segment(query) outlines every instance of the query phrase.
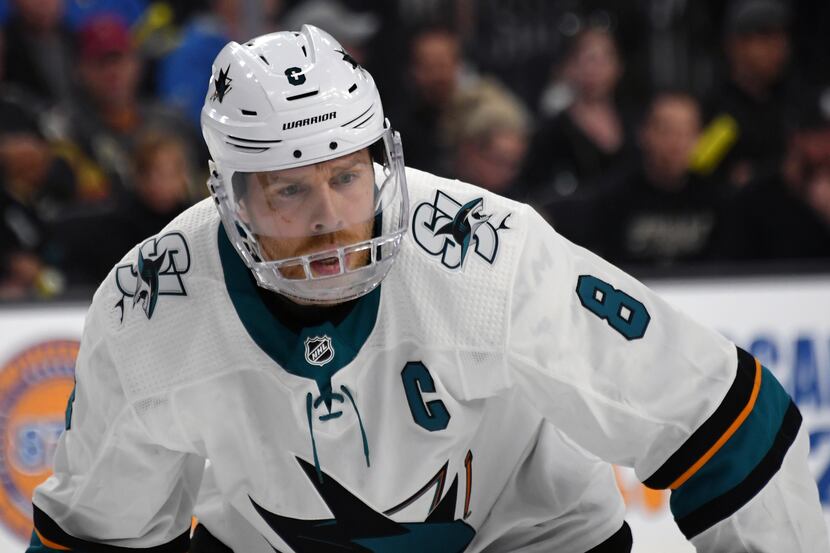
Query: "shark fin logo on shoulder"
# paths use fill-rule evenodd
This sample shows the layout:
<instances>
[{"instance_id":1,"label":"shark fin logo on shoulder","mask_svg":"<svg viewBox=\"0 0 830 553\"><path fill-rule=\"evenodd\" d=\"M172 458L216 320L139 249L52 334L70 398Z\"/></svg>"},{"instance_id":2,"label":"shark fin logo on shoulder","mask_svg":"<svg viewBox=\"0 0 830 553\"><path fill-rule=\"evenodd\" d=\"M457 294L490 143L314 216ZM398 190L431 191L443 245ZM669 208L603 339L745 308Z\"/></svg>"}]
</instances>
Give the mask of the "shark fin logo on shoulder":
<instances>
[{"instance_id":1,"label":"shark fin logo on shoulder","mask_svg":"<svg viewBox=\"0 0 830 553\"><path fill-rule=\"evenodd\" d=\"M120 308L122 323L127 306L133 309L140 305L147 318L151 319L157 308L159 297L164 295L187 296L182 276L190 269L190 256L189 249L183 235L178 232L172 232L161 236L147 240L140 246L135 263L118 266L116 270L116 283L123 297L115 306ZM127 298L133 299L128 303Z\"/></svg>"},{"instance_id":2,"label":"shark fin logo on shoulder","mask_svg":"<svg viewBox=\"0 0 830 553\"><path fill-rule=\"evenodd\" d=\"M442 191L437 190L433 202L421 202L414 211L412 224L413 236L417 244L430 255L439 258L443 266L451 270L461 270L470 253L474 252L480 258L492 265L495 261L498 252L500 231L508 229L507 222L511 214L504 215L496 227L491 221L495 218L493 213L486 213L484 205L484 199L480 197L463 203L456 200Z\"/></svg>"}]
</instances>

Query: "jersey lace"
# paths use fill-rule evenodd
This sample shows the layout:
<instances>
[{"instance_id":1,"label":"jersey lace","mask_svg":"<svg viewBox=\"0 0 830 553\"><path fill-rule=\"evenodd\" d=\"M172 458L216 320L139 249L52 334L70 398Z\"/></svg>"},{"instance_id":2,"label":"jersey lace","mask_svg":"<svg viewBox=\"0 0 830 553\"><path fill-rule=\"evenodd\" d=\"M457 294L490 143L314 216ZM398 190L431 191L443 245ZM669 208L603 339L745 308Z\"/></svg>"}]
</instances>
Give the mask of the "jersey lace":
<instances>
[{"instance_id":1,"label":"jersey lace","mask_svg":"<svg viewBox=\"0 0 830 553\"><path fill-rule=\"evenodd\" d=\"M367 467L370 466L370 457L368 441L360 413L353 396L349 389L345 385L341 385L339 389L343 392L342 394L335 392L328 386L323 388L320 394L315 400L311 392L307 393L306 400L306 407L309 429L311 438L314 462L319 482L322 483L323 479L316 444L314 433L314 411L319 408L321 404L325 402L328 408L328 412L320 416L319 420L323 422L340 417L343 411L332 411L331 406L335 401L344 404L347 397L356 413L358 421L362 439L364 454L366 459Z\"/></svg>"}]
</instances>

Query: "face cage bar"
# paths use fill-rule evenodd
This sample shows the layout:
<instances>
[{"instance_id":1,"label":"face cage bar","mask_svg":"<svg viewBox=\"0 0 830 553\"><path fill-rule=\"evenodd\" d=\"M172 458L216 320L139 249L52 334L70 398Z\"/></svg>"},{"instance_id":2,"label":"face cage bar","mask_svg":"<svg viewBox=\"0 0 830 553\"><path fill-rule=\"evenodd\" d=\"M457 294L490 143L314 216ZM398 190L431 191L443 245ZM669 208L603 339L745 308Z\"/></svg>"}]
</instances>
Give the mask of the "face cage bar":
<instances>
[{"instance_id":1,"label":"face cage bar","mask_svg":"<svg viewBox=\"0 0 830 553\"><path fill-rule=\"evenodd\" d=\"M378 255L382 250L383 246L390 245L394 247L398 245L406 231L405 226L391 234L374 238L354 244L323 252L274 261L259 262L258 265L263 268L273 269L280 279L287 283L300 281L304 279L292 279L283 277L280 269L298 266L303 268L306 281L318 281L335 278L348 273L353 273L373 267L382 258ZM337 258L339 270L336 274L315 276L312 271L310 263ZM351 254L359 253L366 250L370 251L370 260L364 265L348 270L346 264L346 257Z\"/></svg>"}]
</instances>

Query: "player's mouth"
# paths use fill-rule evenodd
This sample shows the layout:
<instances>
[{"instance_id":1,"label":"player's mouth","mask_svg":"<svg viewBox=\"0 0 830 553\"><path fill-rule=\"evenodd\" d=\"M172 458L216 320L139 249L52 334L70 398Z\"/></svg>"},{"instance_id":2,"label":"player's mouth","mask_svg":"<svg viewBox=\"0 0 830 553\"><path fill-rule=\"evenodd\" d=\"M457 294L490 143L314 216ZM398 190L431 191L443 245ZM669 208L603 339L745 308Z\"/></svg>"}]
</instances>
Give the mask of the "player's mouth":
<instances>
[{"instance_id":1,"label":"player's mouth","mask_svg":"<svg viewBox=\"0 0 830 553\"><path fill-rule=\"evenodd\" d=\"M337 257L332 257L319 260L311 261L310 266L312 273L315 277L330 276L340 274L340 263Z\"/></svg>"}]
</instances>

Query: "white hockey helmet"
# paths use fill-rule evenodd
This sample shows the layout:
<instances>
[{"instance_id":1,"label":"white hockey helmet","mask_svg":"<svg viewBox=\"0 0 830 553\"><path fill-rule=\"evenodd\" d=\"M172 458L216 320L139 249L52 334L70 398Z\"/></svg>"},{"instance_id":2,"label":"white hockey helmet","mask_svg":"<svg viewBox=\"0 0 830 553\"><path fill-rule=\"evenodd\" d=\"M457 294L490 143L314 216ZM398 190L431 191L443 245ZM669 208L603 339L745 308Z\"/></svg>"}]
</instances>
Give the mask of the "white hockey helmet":
<instances>
[{"instance_id":1,"label":"white hockey helmet","mask_svg":"<svg viewBox=\"0 0 830 553\"><path fill-rule=\"evenodd\" d=\"M213 63L211 80L201 115L202 130L213 161L208 186L218 208L226 233L259 285L306 303L334 303L358 297L374 289L390 270L407 227L408 202L400 138L384 117L380 96L371 75L358 65L334 38L317 27L304 25L300 32L278 32L261 36L242 44L231 42L224 47ZM369 208L361 210L361 221L351 220L346 224L362 223L374 229L369 236L353 243L331 243L329 248L273 260L265 253L263 227L252 224L241 204L247 182L262 182L284 170L318 163L349 155L369 146L374 162L368 164L369 177L374 181ZM314 240L315 236L281 235L270 230L269 239ZM366 261L354 268L346 259L357 254ZM328 263L326 271L316 269Z\"/></svg>"}]
</instances>

